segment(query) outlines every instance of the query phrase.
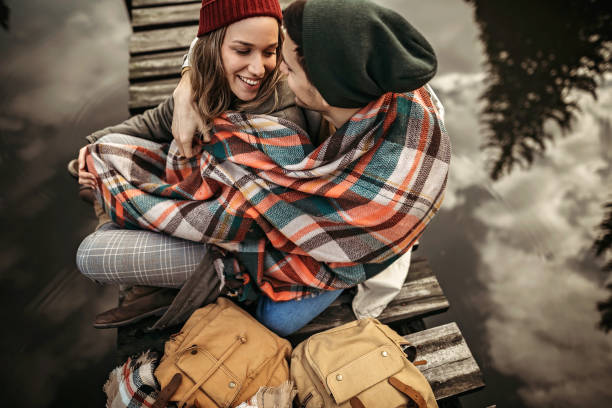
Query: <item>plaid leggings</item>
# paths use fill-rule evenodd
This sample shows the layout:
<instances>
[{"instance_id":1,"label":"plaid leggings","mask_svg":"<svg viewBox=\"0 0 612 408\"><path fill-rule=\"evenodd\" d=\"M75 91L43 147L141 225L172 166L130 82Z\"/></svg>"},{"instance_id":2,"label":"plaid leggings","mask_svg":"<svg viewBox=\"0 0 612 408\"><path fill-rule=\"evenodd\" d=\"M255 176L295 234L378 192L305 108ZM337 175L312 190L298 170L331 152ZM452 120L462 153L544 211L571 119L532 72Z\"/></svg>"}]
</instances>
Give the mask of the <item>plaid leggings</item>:
<instances>
[{"instance_id":1,"label":"plaid leggings","mask_svg":"<svg viewBox=\"0 0 612 408\"><path fill-rule=\"evenodd\" d=\"M113 223L107 223L85 238L78 248L76 259L77 267L85 276L100 283L111 284L139 285L178 288L184 283L200 262L206 251L206 244L189 241L154 232L142 230L131 230L123 229Z\"/></svg>"}]
</instances>

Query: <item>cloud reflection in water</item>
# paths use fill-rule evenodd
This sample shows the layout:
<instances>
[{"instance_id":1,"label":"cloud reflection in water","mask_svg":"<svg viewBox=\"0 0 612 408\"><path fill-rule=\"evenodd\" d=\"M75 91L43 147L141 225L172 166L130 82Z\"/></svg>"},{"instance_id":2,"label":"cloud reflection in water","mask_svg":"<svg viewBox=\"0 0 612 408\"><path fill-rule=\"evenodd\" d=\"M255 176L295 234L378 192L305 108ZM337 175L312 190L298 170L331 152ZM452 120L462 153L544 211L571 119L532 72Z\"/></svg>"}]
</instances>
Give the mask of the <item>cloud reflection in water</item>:
<instances>
[{"instance_id":1,"label":"cloud reflection in water","mask_svg":"<svg viewBox=\"0 0 612 408\"><path fill-rule=\"evenodd\" d=\"M585 94L574 95L582 111L571 132L549 147L548 153L529 170L517 171L495 183L488 181L483 153L474 149L476 143L481 142L475 117L478 107L478 97L483 91L481 74L452 75L435 78L434 83L447 109L447 122L452 139L454 155L452 160L448 194L441 215L459 205L468 213L464 218L473 220L481 235L465 231L478 253L478 265L475 272L486 300L479 300L484 307L484 339L488 347L486 355L495 369L506 375L521 378L518 394L527 406L595 406L611 399L612 337L596 329L599 316L594 303L605 296L598 264L591 250L602 215L601 205L609 199L612 171L609 128L606 124L612 113L612 77L600 88L598 102ZM469 191L475 187L488 191L488 199L470 202ZM452 273L459 275L472 272L464 268L459 254ZM453 242L447 242L444 251L452 252ZM445 226L436 225L436 230L443 230ZM451 309L457 299L451 298Z\"/></svg>"}]
</instances>

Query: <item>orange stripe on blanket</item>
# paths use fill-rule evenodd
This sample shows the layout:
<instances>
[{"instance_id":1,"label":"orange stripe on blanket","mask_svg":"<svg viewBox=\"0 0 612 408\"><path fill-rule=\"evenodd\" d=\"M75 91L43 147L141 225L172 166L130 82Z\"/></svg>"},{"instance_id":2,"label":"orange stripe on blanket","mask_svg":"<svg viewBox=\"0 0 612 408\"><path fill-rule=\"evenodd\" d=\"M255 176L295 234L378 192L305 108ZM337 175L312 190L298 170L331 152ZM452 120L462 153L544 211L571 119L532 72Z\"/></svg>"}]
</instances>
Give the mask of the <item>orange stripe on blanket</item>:
<instances>
[{"instance_id":1,"label":"orange stripe on blanket","mask_svg":"<svg viewBox=\"0 0 612 408\"><path fill-rule=\"evenodd\" d=\"M174 206L169 206L166 210L162 212L162 214L151 223L155 228L160 229L160 226L163 221L167 218L169 214L173 213L175 210L180 209L180 207L183 202L179 202ZM189 201L186 202L189 203Z\"/></svg>"},{"instance_id":2,"label":"orange stripe on blanket","mask_svg":"<svg viewBox=\"0 0 612 408\"><path fill-rule=\"evenodd\" d=\"M288 256L285 260L290 267L289 267L292 273L288 276L287 271L277 265L274 266L265 270L263 274L266 278L280 282L287 283L296 283L311 287L322 289L331 289L328 286L317 280L314 273L310 271L309 267L303 262L299 256Z\"/></svg>"},{"instance_id":3,"label":"orange stripe on blanket","mask_svg":"<svg viewBox=\"0 0 612 408\"><path fill-rule=\"evenodd\" d=\"M299 292L288 290L286 291L278 289L275 290L271 283L267 282L260 282L260 288L263 293L272 300L276 302L288 301L297 299L295 298L305 296L305 292Z\"/></svg>"},{"instance_id":4,"label":"orange stripe on blanket","mask_svg":"<svg viewBox=\"0 0 612 408\"><path fill-rule=\"evenodd\" d=\"M268 158L270 157L259 151L251 151L246 153L240 154L234 154L229 160L234 163L246 166L246 167L261 170L269 171L278 168L278 165Z\"/></svg>"},{"instance_id":5,"label":"orange stripe on blanket","mask_svg":"<svg viewBox=\"0 0 612 408\"><path fill-rule=\"evenodd\" d=\"M365 205L347 210L339 211L338 214L341 218L351 225L367 228L376 226L383 223L397 213L393 208L396 204L394 201L384 205L372 202L368 205L366 210Z\"/></svg>"}]
</instances>

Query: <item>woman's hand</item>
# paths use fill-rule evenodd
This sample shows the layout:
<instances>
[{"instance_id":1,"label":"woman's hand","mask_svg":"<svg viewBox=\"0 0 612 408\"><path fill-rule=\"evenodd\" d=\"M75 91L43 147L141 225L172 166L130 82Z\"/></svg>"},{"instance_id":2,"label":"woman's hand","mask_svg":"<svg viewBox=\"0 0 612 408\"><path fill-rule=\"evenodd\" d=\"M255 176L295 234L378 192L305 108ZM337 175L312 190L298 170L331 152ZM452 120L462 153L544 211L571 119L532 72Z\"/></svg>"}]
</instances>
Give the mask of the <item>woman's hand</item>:
<instances>
[{"instance_id":1,"label":"woman's hand","mask_svg":"<svg viewBox=\"0 0 612 408\"><path fill-rule=\"evenodd\" d=\"M199 130L204 128L202 120L199 115L196 104L193 100L193 96L190 78L190 74L187 73L181 77L180 81L173 93L174 107L172 125L172 133L181 154L189 159L195 155L194 148L194 137ZM210 142L210 137L206 133L203 137L204 142ZM195 140L196 144L199 141Z\"/></svg>"},{"instance_id":2,"label":"woman's hand","mask_svg":"<svg viewBox=\"0 0 612 408\"><path fill-rule=\"evenodd\" d=\"M84 186L95 188L95 178L93 174L87 171L86 162L87 149L89 145L87 145L80 149L78 157L78 183Z\"/></svg>"}]
</instances>

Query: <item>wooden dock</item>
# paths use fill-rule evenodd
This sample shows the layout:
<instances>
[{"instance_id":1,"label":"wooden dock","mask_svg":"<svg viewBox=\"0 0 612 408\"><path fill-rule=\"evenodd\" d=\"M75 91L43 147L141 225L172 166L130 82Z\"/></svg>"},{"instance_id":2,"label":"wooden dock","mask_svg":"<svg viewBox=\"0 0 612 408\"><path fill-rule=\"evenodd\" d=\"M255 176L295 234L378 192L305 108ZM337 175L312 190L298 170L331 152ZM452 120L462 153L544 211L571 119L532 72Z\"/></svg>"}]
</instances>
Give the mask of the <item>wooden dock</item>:
<instances>
[{"instance_id":1,"label":"wooden dock","mask_svg":"<svg viewBox=\"0 0 612 408\"><path fill-rule=\"evenodd\" d=\"M430 382L441 407L460 406L457 396L474 391L484 386L480 370L469 349L458 326L453 322L437 327L425 329L422 317L446 311L450 306L427 260L414 256L408 276L400 295L383 312L380 320L391 325L416 346L418 359L424 359L428 363L418 367ZM129 108L132 113L137 113L156 105L171 95L178 81L183 57L196 34L201 1L179 0L126 0L126 4L131 3L131 14L133 31L129 47L130 56L129 73L130 82L129 97ZM174 330L146 334L145 330L155 319L151 319L141 324L120 329L118 333L119 360L150 347L163 351L163 342ZM344 294L321 315L290 339L294 343L314 333L355 319L350 306L350 293ZM282 6L291 1L281 1Z\"/></svg>"}]
</instances>

